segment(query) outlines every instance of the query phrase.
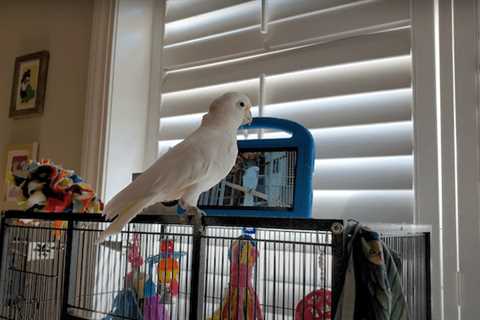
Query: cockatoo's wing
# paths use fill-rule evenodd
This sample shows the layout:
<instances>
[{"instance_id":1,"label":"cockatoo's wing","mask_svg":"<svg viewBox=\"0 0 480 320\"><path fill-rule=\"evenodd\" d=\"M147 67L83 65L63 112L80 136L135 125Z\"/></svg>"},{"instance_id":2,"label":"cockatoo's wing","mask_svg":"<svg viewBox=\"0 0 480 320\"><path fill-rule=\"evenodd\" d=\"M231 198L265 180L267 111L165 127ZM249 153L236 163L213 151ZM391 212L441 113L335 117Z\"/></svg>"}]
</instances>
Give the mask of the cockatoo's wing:
<instances>
[{"instance_id":1,"label":"cockatoo's wing","mask_svg":"<svg viewBox=\"0 0 480 320\"><path fill-rule=\"evenodd\" d=\"M209 166L211 162L190 140L186 140L170 150L153 165L106 204L104 211L104 215L110 219L116 217L115 221L102 233L98 241L100 242L106 239L109 235L120 232L125 224L126 224L137 214L144 208L156 202L175 200L181 197L184 191L207 175Z\"/></svg>"}]
</instances>

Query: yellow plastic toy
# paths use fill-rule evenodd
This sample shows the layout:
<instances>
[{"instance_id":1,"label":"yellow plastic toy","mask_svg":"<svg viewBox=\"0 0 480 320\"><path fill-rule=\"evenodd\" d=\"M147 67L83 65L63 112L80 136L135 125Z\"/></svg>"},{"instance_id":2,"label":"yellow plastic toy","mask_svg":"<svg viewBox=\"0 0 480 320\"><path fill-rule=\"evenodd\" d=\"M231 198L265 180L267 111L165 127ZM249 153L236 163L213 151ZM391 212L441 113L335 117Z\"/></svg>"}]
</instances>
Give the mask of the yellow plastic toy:
<instances>
[{"instance_id":1,"label":"yellow plastic toy","mask_svg":"<svg viewBox=\"0 0 480 320\"><path fill-rule=\"evenodd\" d=\"M174 245L172 240L162 240L160 247L161 254L162 258L159 260L157 268L158 278L158 282L170 288L170 292L172 296L177 296L179 288L178 287L178 276L180 268L179 262L174 256Z\"/></svg>"}]
</instances>

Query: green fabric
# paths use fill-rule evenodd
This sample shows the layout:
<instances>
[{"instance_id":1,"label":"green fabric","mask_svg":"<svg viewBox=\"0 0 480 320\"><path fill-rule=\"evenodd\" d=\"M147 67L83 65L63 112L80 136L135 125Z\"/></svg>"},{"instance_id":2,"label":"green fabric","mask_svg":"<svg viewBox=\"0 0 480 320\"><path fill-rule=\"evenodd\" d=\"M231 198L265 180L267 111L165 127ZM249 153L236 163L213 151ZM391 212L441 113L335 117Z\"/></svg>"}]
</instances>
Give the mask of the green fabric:
<instances>
[{"instance_id":1,"label":"green fabric","mask_svg":"<svg viewBox=\"0 0 480 320\"><path fill-rule=\"evenodd\" d=\"M372 231L357 224L347 228L347 232L352 236L346 238L346 250L348 258L348 266L345 272L345 280L335 320L408 320L408 310L405 297L402 290L400 273L401 265L398 255L389 249L379 238L378 233ZM354 309L353 319L350 312Z\"/></svg>"}]
</instances>

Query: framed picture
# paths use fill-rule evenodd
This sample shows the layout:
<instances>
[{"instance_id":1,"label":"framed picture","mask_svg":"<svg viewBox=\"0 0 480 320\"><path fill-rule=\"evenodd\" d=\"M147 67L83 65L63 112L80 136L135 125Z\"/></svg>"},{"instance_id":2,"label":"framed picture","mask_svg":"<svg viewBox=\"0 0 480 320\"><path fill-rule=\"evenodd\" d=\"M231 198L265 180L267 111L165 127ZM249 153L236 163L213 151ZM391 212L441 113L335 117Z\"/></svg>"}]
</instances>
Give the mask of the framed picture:
<instances>
[{"instance_id":1,"label":"framed picture","mask_svg":"<svg viewBox=\"0 0 480 320\"><path fill-rule=\"evenodd\" d=\"M25 162L29 160L37 160L38 147L38 143L35 142L31 144L19 145L10 145L7 149L6 176L7 178L14 171L21 170ZM13 184L9 182L6 182L5 195L5 203L16 204L17 200L17 196L18 188Z\"/></svg>"},{"instance_id":2,"label":"framed picture","mask_svg":"<svg viewBox=\"0 0 480 320\"><path fill-rule=\"evenodd\" d=\"M18 57L15 59L15 67L12 90L11 96L10 117L16 118L43 113L47 78L49 57L48 51L41 51L27 55Z\"/></svg>"}]
</instances>

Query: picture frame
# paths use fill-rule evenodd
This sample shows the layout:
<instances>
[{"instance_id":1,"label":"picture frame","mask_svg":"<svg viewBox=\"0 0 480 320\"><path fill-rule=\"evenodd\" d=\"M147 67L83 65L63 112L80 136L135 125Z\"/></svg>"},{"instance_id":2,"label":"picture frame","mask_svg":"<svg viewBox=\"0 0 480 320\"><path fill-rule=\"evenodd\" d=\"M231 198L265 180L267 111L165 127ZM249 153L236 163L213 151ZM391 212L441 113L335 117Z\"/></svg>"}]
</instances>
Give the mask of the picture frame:
<instances>
[{"instance_id":1,"label":"picture frame","mask_svg":"<svg viewBox=\"0 0 480 320\"><path fill-rule=\"evenodd\" d=\"M22 56L16 58L15 63L15 69L13 79L9 117L12 118L18 118L42 114L44 110L44 106L47 80L48 73L49 55L49 51L41 51Z\"/></svg>"},{"instance_id":2,"label":"picture frame","mask_svg":"<svg viewBox=\"0 0 480 320\"><path fill-rule=\"evenodd\" d=\"M14 171L21 168L24 162L31 160L37 160L38 152L38 142L34 142L30 144L11 145L7 147L6 158L5 177L8 177ZM18 187L17 187L6 179L5 192L4 200L7 205L16 205L17 201L17 197Z\"/></svg>"}]
</instances>

